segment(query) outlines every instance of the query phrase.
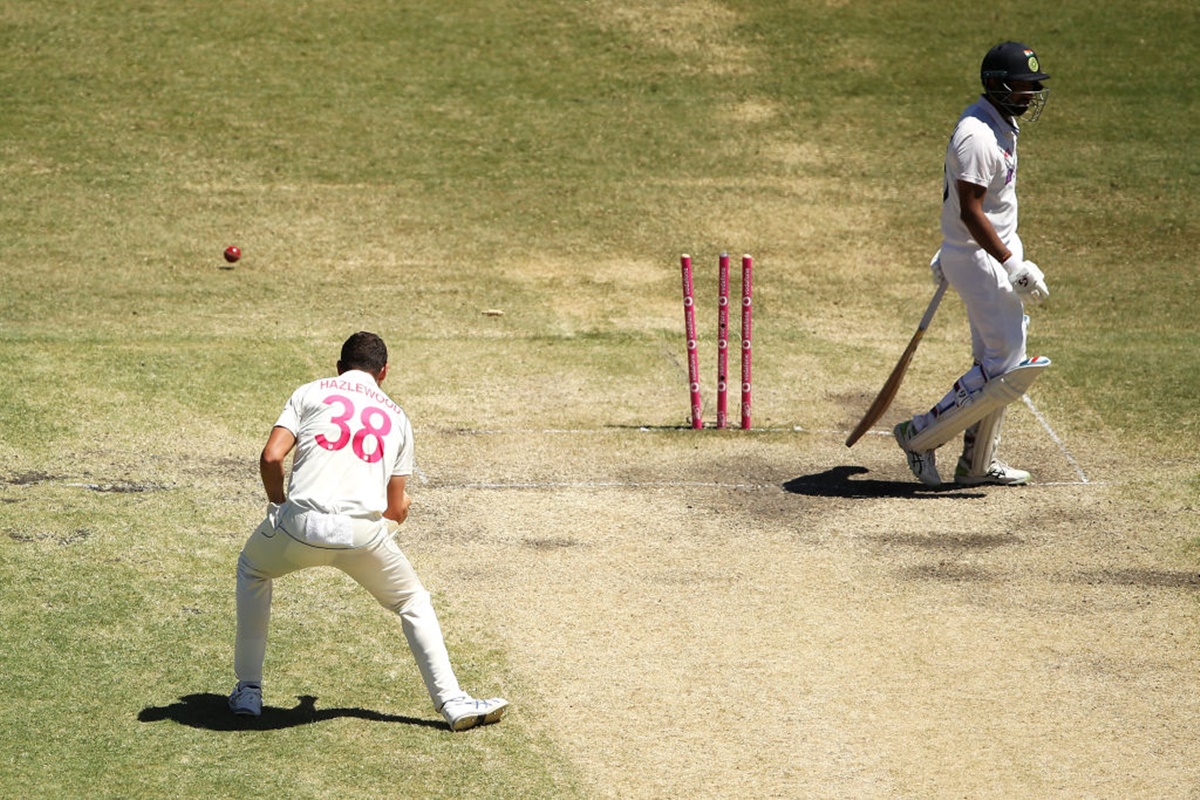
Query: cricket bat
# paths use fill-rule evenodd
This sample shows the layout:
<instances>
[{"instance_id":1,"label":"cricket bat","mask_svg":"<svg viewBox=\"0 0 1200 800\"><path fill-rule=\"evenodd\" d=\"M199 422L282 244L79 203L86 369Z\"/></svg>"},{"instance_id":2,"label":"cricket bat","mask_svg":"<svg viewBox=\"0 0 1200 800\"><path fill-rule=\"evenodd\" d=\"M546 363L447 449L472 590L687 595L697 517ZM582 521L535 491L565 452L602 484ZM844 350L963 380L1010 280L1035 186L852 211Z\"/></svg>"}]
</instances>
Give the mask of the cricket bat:
<instances>
[{"instance_id":1,"label":"cricket bat","mask_svg":"<svg viewBox=\"0 0 1200 800\"><path fill-rule=\"evenodd\" d=\"M909 343L880 391L860 421L850 434L845 443L847 447L852 447L883 415L889 408L897 393L914 355L944 295L948 284L943 280L939 285Z\"/></svg>"}]
</instances>

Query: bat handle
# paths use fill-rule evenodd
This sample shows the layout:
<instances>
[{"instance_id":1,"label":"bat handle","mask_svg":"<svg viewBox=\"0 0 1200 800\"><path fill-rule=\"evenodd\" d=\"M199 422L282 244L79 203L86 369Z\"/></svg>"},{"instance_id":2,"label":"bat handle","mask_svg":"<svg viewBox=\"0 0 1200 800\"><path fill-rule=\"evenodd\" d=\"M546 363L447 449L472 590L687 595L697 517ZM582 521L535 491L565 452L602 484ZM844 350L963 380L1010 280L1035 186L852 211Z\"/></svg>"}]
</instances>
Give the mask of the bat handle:
<instances>
[{"instance_id":1,"label":"bat handle","mask_svg":"<svg viewBox=\"0 0 1200 800\"><path fill-rule=\"evenodd\" d=\"M937 309L948 287L948 282L944 279L939 283L935 293L928 306L919 324L918 328L923 331L928 328Z\"/></svg>"}]
</instances>

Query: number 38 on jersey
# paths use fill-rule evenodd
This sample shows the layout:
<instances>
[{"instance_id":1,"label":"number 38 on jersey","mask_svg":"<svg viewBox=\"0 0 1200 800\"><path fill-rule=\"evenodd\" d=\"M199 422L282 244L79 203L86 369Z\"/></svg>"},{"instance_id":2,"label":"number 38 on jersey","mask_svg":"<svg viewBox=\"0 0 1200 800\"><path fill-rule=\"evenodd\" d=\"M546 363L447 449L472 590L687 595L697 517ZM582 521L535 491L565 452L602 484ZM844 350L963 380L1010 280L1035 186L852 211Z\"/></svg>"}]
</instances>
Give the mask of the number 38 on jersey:
<instances>
[{"instance_id":1,"label":"number 38 on jersey","mask_svg":"<svg viewBox=\"0 0 1200 800\"><path fill-rule=\"evenodd\" d=\"M359 410L352 399L343 395L331 394L323 400L323 404L340 407L340 412L329 420L337 429L337 438L331 439L324 434L316 434L315 441L321 447L330 451L338 451L350 445L358 458L367 463L375 463L383 458L384 438L392 429L391 416L381 407L369 405Z\"/></svg>"}]
</instances>

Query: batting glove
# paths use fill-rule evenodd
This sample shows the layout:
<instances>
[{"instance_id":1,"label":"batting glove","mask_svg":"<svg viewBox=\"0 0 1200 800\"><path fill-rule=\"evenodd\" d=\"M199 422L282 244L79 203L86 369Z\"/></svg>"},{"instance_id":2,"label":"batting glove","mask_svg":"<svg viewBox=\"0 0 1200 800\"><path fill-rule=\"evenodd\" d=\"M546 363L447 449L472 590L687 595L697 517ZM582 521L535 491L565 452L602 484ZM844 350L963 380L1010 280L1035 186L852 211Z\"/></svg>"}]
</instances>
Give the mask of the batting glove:
<instances>
[{"instance_id":1,"label":"batting glove","mask_svg":"<svg viewBox=\"0 0 1200 800\"><path fill-rule=\"evenodd\" d=\"M942 285L946 280L940 260L941 251L939 249L932 258L929 266L932 274L933 281L935 285Z\"/></svg>"},{"instance_id":2,"label":"batting glove","mask_svg":"<svg viewBox=\"0 0 1200 800\"><path fill-rule=\"evenodd\" d=\"M1027 297L1036 304L1048 297L1049 291L1044 279L1044 273L1031 261L1025 261L1013 256L1002 264L1014 289L1017 293Z\"/></svg>"}]
</instances>

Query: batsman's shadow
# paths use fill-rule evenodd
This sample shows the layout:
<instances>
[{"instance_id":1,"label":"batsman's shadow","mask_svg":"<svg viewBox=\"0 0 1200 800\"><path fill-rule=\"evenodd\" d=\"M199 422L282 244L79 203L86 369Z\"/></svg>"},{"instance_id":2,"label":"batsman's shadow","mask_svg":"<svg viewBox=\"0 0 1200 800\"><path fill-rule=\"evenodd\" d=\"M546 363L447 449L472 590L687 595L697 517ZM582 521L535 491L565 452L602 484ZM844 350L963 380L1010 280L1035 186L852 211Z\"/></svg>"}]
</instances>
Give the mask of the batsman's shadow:
<instances>
[{"instance_id":1,"label":"batsman's shadow","mask_svg":"<svg viewBox=\"0 0 1200 800\"><path fill-rule=\"evenodd\" d=\"M944 484L939 487L929 487L913 481L866 479L854 477L869 473L867 468L859 466L838 466L822 472L793 478L783 483L782 488L789 493L817 497L838 497L851 499L949 497L962 499L981 498L984 494L978 491L967 491L953 484Z\"/></svg>"},{"instance_id":2,"label":"batsman's shadow","mask_svg":"<svg viewBox=\"0 0 1200 800\"><path fill-rule=\"evenodd\" d=\"M143 708L138 715L139 722L154 722L169 720L189 727L214 731L277 730L301 726L341 717L351 717L375 722L396 723L445 729L445 724L440 721L388 714L359 708L341 708L319 709L315 706L318 698L311 696L299 696L297 705L289 709L270 706L264 706L260 717L237 716L230 712L226 696L210 693L184 695L177 702L164 706Z\"/></svg>"}]
</instances>

